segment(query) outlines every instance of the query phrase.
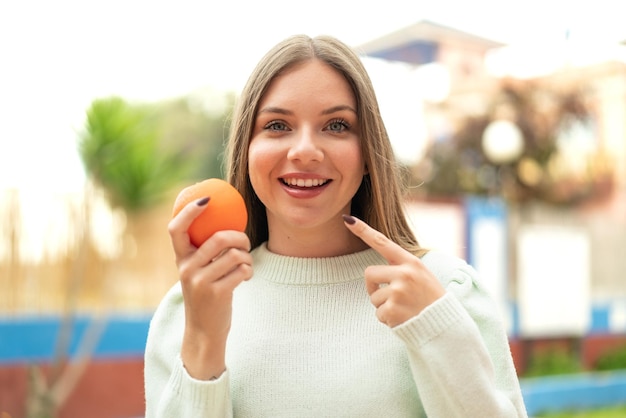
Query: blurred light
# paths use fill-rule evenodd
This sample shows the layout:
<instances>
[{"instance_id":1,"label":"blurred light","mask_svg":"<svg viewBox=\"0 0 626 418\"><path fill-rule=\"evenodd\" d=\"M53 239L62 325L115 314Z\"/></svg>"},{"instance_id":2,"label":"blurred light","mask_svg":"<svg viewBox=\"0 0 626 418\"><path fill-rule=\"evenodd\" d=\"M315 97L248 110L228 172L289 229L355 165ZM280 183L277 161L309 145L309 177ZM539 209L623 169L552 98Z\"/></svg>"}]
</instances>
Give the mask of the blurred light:
<instances>
[{"instance_id":1,"label":"blurred light","mask_svg":"<svg viewBox=\"0 0 626 418\"><path fill-rule=\"evenodd\" d=\"M526 157L521 160L518 166L518 175L521 181L525 184L529 186L537 186L541 181L543 177L544 173L542 167L534 159Z\"/></svg>"},{"instance_id":2,"label":"blurred light","mask_svg":"<svg viewBox=\"0 0 626 418\"><path fill-rule=\"evenodd\" d=\"M497 120L490 123L484 131L482 139L482 144L483 150L490 161L496 164L504 164L512 162L519 158L524 149L524 142L522 134L517 125L507 120Z\"/></svg>"}]
</instances>

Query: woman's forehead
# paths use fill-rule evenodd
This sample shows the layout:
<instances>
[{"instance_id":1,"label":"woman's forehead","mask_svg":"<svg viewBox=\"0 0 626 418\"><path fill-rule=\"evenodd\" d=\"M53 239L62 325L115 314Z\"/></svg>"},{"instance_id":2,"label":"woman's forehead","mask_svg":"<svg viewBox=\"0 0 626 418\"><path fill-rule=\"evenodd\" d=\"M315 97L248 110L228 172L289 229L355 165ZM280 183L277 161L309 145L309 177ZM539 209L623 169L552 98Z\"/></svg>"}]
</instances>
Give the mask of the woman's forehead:
<instances>
[{"instance_id":1,"label":"woman's forehead","mask_svg":"<svg viewBox=\"0 0 626 418\"><path fill-rule=\"evenodd\" d=\"M320 60L314 59L301 62L288 68L275 77L269 84L260 101L259 109L269 104L273 106L277 103L301 102L301 100L324 101L329 103L342 102L356 109L356 100L351 86L340 71Z\"/></svg>"}]
</instances>

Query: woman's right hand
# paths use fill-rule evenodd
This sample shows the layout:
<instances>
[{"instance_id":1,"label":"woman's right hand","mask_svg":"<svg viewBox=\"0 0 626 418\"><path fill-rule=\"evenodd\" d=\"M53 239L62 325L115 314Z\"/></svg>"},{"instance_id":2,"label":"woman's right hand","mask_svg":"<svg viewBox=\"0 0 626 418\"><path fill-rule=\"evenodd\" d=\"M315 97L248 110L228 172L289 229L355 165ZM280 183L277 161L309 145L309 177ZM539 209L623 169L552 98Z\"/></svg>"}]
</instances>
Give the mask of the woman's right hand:
<instances>
[{"instance_id":1,"label":"woman's right hand","mask_svg":"<svg viewBox=\"0 0 626 418\"><path fill-rule=\"evenodd\" d=\"M188 373L196 379L207 380L219 377L225 369L225 347L231 321L233 291L242 281L247 280L252 276L252 258L250 252L250 241L245 233L232 230L218 231L198 248L191 244L187 231L191 223L203 210L202 200L187 204L170 222L168 227L178 267L185 308L185 327L181 350L181 356Z\"/></svg>"}]
</instances>

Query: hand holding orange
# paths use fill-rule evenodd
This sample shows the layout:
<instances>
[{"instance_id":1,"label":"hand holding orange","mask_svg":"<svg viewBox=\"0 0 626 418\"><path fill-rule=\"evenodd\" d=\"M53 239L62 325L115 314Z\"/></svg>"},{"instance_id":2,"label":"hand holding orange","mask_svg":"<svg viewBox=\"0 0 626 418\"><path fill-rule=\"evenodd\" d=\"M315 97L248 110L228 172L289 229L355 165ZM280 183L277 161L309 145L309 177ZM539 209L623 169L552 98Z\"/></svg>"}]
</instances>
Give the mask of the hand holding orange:
<instances>
[{"instance_id":1,"label":"hand holding orange","mask_svg":"<svg viewBox=\"0 0 626 418\"><path fill-rule=\"evenodd\" d=\"M177 215L184 206L193 201L206 197L211 197L202 213L195 218L188 230L191 243L198 247L217 231L222 230L233 230L244 231L248 220L248 216L244 200L240 193L230 183L218 178L207 179L184 188L178 195L175 201L173 209L173 217Z\"/></svg>"}]
</instances>

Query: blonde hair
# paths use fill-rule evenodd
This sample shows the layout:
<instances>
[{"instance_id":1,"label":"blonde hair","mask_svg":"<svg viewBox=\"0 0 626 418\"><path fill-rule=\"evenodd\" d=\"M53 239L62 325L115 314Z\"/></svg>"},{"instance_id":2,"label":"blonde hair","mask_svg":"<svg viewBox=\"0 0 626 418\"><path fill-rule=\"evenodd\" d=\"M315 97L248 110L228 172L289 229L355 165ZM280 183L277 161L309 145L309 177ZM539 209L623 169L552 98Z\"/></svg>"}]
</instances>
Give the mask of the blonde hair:
<instances>
[{"instance_id":1,"label":"blonde hair","mask_svg":"<svg viewBox=\"0 0 626 418\"><path fill-rule=\"evenodd\" d=\"M368 172L352 200L351 209L353 215L361 219L407 250L421 256L425 252L419 245L405 217L399 172L390 141L381 116L373 86L360 58L350 47L330 36L319 36L314 38L304 35L295 35L284 40L273 47L260 61L250 76L240 95L233 117L229 139L226 148L226 179L243 194L249 214L249 222L246 231L254 248L268 239L268 229L265 208L254 192L248 176L248 149L259 104L269 85L276 76L297 63L313 59L321 60L341 73L349 83L356 98L362 153Z\"/></svg>"}]
</instances>

